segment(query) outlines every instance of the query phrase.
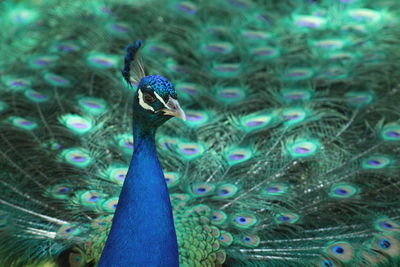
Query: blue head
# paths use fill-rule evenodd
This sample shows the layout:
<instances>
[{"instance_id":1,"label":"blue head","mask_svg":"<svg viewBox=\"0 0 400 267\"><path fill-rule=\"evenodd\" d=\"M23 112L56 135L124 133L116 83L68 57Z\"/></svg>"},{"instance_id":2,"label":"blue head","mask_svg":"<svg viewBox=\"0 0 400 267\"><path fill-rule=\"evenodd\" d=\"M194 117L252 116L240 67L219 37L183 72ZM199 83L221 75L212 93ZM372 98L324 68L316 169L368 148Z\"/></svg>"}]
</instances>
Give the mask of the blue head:
<instances>
[{"instance_id":1,"label":"blue head","mask_svg":"<svg viewBox=\"0 0 400 267\"><path fill-rule=\"evenodd\" d=\"M157 128L169 119L173 117L178 117L185 120L185 115L178 102L176 92L172 83L162 76L156 75L152 75L150 76L146 76L141 79L134 97L133 106L133 115L134 121L140 123L143 127L150 128Z\"/></svg>"}]
</instances>

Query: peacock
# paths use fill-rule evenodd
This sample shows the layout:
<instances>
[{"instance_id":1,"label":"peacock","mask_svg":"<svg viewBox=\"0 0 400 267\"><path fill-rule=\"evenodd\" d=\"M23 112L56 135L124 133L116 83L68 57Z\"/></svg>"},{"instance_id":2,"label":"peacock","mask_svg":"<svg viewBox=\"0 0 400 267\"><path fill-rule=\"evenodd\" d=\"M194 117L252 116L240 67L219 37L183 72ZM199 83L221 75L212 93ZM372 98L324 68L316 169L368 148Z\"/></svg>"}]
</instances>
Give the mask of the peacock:
<instances>
[{"instance_id":1,"label":"peacock","mask_svg":"<svg viewBox=\"0 0 400 267\"><path fill-rule=\"evenodd\" d=\"M165 180L157 155L155 144L155 135L157 128L173 116L185 119L185 115L178 102L176 92L171 82L159 75L142 77L133 98L133 117L134 153L118 200L118 204L113 217L113 222L101 258L99 266L111 266L115 264L122 266L136 265L141 266L156 266L161 264L167 266L178 266L178 247L173 219L172 209ZM136 41L135 43L127 47L127 55L125 59L125 67L123 71L124 76L130 85L130 65L142 41Z\"/></svg>"},{"instance_id":2,"label":"peacock","mask_svg":"<svg viewBox=\"0 0 400 267\"><path fill-rule=\"evenodd\" d=\"M0 266L195 266L400 266L400 203L398 196L400 169L400 35L399 28L400 2L393 0L303 0L264 1L260 0L138 0L58 1L27 0L0 2L1 32L0 93Z\"/></svg>"}]
</instances>

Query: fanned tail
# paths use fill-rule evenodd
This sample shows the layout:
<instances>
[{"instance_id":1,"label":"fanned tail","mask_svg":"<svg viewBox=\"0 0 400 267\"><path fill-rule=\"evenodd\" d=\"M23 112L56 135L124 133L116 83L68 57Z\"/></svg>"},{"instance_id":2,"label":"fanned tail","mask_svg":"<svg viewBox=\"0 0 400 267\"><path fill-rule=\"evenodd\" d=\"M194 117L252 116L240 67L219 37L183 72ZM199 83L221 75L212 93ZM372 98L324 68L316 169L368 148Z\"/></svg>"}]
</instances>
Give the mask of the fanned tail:
<instances>
[{"instance_id":1,"label":"fanned tail","mask_svg":"<svg viewBox=\"0 0 400 267\"><path fill-rule=\"evenodd\" d=\"M132 62L141 43L128 46L124 60L124 46L139 38L145 41L140 53L149 73L166 75L173 82L187 117L185 122L172 120L160 129L157 138L158 148L173 206L182 266L398 266L400 261L400 208L397 194L399 183L400 119L398 27L399 5L396 1L322 1L317 3L293 1L170 1L152 0L138 3L130 1L107 1L79 4L56 2L0 3L3 28L0 39L6 45L0 61L1 84L0 93L0 263L5 266L22 266L55 262L72 266L83 266L97 262L106 239L133 148L130 101L132 88L145 71L138 61Z\"/></svg>"}]
</instances>

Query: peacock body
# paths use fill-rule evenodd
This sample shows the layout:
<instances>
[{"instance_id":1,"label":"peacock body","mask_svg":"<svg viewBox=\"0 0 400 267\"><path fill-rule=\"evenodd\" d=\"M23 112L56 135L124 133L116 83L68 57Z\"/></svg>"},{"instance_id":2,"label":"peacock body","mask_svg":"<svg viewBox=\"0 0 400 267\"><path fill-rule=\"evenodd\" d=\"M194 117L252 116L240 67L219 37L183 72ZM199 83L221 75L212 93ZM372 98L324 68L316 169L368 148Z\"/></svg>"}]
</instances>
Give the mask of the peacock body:
<instances>
[{"instance_id":1,"label":"peacock body","mask_svg":"<svg viewBox=\"0 0 400 267\"><path fill-rule=\"evenodd\" d=\"M131 130L137 121L138 110L132 109L132 99L144 73L167 77L173 84L181 105L186 114L186 121L172 119L159 128L155 140L171 202L181 266L400 266L400 203L397 197L400 177L399 42L399 2L394 0L279 1L222 0L214 1L122 1L70 2L32 0L24 2L5 2L0 4L0 13L2 17L0 75L0 165L0 266L96 266L107 241L123 183L127 181L129 163L138 143ZM145 42L128 83L119 70L123 65L124 47L137 38ZM105 266L122 266L119 254ZM140 194L154 196L155 192L144 188ZM143 230L155 218L144 218ZM145 177L151 168L136 174ZM137 251L138 263L145 256ZM160 228L174 229L160 222Z\"/></svg>"}]
</instances>

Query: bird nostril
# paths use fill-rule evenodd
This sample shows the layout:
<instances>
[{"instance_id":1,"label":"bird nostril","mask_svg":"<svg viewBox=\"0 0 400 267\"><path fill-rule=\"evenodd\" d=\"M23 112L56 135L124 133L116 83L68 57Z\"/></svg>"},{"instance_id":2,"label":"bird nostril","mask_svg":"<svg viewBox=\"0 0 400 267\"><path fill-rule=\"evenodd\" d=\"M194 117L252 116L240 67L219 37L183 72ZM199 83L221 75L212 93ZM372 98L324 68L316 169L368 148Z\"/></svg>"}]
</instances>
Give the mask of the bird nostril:
<instances>
[{"instance_id":1,"label":"bird nostril","mask_svg":"<svg viewBox=\"0 0 400 267\"><path fill-rule=\"evenodd\" d=\"M170 109L175 110L177 107L176 103L171 101L167 103L167 108Z\"/></svg>"}]
</instances>

